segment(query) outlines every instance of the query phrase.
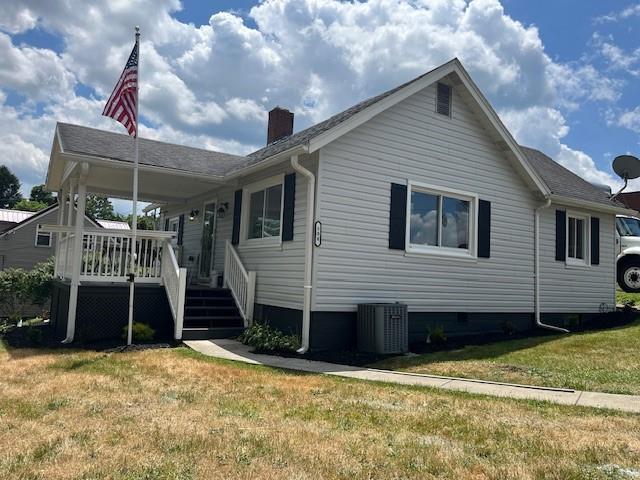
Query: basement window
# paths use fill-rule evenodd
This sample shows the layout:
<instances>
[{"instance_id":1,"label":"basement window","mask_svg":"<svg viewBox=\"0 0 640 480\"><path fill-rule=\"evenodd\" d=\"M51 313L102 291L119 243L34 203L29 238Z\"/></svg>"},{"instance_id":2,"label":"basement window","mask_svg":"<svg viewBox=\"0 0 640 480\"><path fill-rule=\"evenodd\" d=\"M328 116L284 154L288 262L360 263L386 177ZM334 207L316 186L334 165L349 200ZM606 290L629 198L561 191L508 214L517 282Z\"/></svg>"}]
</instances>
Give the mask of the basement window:
<instances>
[{"instance_id":1,"label":"basement window","mask_svg":"<svg viewBox=\"0 0 640 480\"><path fill-rule=\"evenodd\" d=\"M450 117L451 115L452 87L448 85L443 83L437 82L436 109L437 113Z\"/></svg>"}]
</instances>

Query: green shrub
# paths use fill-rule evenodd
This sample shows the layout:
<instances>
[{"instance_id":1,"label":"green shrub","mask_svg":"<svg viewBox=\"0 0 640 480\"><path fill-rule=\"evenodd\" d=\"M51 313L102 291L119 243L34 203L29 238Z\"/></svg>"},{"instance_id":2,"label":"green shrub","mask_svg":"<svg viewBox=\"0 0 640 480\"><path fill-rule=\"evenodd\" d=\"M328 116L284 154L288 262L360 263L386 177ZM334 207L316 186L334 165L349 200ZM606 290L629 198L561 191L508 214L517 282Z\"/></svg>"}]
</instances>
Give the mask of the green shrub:
<instances>
[{"instance_id":1,"label":"green shrub","mask_svg":"<svg viewBox=\"0 0 640 480\"><path fill-rule=\"evenodd\" d=\"M147 324L138 322L134 322L132 326L132 337L134 342L147 343L153 341L155 334L155 330ZM123 338L126 342L128 334L128 325L123 327Z\"/></svg>"},{"instance_id":2,"label":"green shrub","mask_svg":"<svg viewBox=\"0 0 640 480\"><path fill-rule=\"evenodd\" d=\"M5 317L9 318L11 323L17 323L24 315L25 309L29 306L34 304L42 306L50 299L51 284L53 279L53 258L35 266L30 272L23 269L8 269L0 272L0 317Z\"/></svg>"},{"instance_id":3,"label":"green shrub","mask_svg":"<svg viewBox=\"0 0 640 480\"><path fill-rule=\"evenodd\" d=\"M434 327L429 331L427 339L427 343L430 343L436 345L443 345L446 343L447 339L443 326L439 325Z\"/></svg>"},{"instance_id":4,"label":"green shrub","mask_svg":"<svg viewBox=\"0 0 640 480\"><path fill-rule=\"evenodd\" d=\"M255 323L244 331L239 340L243 343L256 349L262 351L279 352L294 352L300 348L300 343L298 337L294 335L288 335L265 324L261 324Z\"/></svg>"}]
</instances>

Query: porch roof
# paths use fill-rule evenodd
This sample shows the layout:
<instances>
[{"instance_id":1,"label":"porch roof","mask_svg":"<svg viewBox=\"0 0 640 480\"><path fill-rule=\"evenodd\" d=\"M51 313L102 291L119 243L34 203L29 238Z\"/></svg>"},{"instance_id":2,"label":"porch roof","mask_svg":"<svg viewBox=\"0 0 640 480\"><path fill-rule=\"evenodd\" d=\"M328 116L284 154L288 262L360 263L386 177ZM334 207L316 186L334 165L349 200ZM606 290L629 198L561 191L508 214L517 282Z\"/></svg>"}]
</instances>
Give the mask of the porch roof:
<instances>
[{"instance_id":1,"label":"porch roof","mask_svg":"<svg viewBox=\"0 0 640 480\"><path fill-rule=\"evenodd\" d=\"M88 192L119 198L130 199L135 151L135 142L133 138L125 135L72 124L58 123L56 129L47 175L46 186L53 191L59 190L79 163L86 161L90 166L86 182ZM140 138L139 153L139 200L150 202L180 202L209 191L221 184L225 174L245 162L245 157Z\"/></svg>"}]
</instances>

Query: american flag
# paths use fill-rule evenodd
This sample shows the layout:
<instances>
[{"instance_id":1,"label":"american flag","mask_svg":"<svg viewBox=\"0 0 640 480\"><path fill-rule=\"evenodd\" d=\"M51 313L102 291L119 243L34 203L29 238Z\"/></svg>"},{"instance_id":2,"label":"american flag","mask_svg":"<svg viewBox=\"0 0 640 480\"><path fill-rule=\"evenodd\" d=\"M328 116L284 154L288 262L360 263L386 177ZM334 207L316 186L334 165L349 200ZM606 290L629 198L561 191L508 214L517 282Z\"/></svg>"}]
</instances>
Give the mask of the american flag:
<instances>
[{"instance_id":1,"label":"american flag","mask_svg":"<svg viewBox=\"0 0 640 480\"><path fill-rule=\"evenodd\" d=\"M138 43L136 42L118 82L109 98L101 115L110 117L123 124L128 131L129 135L136 137L137 133L137 124L136 120L137 110L138 54Z\"/></svg>"}]
</instances>

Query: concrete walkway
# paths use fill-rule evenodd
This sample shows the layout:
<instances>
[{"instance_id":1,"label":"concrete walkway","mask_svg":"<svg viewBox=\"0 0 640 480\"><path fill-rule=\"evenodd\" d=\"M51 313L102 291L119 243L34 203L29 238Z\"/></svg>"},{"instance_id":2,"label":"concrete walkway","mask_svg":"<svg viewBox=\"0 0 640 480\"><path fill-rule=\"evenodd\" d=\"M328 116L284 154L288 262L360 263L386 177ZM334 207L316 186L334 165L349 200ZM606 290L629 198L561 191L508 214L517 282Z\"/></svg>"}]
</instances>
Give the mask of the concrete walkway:
<instances>
[{"instance_id":1,"label":"concrete walkway","mask_svg":"<svg viewBox=\"0 0 640 480\"><path fill-rule=\"evenodd\" d=\"M292 370L363 380L429 387L502 397L520 399L548 401L553 403L619 410L629 412L640 413L640 395L625 395L510 384L479 380L391 371L334 364L325 362L252 353L250 348L234 340L221 339L219 340L201 340L185 341L184 343L194 350L208 356L247 363Z\"/></svg>"}]
</instances>

